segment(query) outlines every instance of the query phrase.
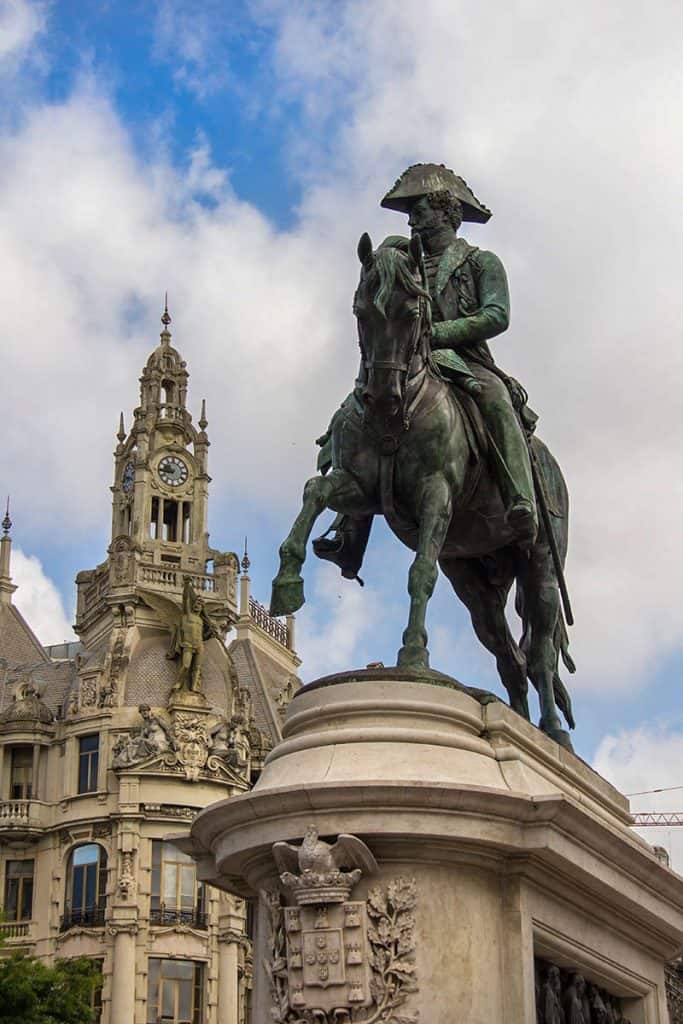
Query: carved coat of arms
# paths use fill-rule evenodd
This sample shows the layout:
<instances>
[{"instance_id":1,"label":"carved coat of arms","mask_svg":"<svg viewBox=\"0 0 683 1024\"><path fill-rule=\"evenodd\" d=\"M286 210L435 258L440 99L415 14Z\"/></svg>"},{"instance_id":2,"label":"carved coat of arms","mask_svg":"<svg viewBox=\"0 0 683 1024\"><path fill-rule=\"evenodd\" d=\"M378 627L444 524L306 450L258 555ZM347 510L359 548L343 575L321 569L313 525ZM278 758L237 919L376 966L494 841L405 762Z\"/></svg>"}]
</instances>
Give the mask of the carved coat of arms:
<instances>
[{"instance_id":1,"label":"carved coat of arms","mask_svg":"<svg viewBox=\"0 0 683 1024\"><path fill-rule=\"evenodd\" d=\"M402 878L390 883L385 894L379 887L371 890L367 901L350 899L351 891L364 875L374 874L378 869L373 855L363 842L352 835L340 835L334 845L320 840L317 829L310 825L300 848L277 842L272 849L282 884L289 896L284 906L280 894L263 892L269 908L271 924L271 956L265 965L269 975L273 1002L272 1016L275 1024L322 1024L348 1022L409 1024L415 1016L393 1013L415 989L414 932L415 881Z\"/></svg>"}]
</instances>

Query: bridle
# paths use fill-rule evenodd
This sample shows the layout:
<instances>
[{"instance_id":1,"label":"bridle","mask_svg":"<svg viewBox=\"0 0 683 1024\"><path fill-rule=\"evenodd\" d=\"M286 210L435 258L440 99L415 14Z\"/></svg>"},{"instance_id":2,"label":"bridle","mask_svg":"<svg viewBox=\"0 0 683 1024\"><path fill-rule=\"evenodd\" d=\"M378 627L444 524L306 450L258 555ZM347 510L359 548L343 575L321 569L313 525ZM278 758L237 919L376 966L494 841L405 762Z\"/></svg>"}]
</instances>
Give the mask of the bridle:
<instances>
[{"instance_id":1,"label":"bridle","mask_svg":"<svg viewBox=\"0 0 683 1024\"><path fill-rule=\"evenodd\" d=\"M417 353L426 329L430 326L430 308L428 295L418 294L418 308L405 362L381 359L373 360L367 358L363 344L359 341L365 370L384 369L396 371L404 375L406 379L402 380L402 390L401 419L404 432L410 429L410 421L421 397L426 377L427 364L411 378L407 377L414 359ZM413 395L409 395L410 387L417 388ZM367 412L363 416L367 424Z\"/></svg>"}]
</instances>

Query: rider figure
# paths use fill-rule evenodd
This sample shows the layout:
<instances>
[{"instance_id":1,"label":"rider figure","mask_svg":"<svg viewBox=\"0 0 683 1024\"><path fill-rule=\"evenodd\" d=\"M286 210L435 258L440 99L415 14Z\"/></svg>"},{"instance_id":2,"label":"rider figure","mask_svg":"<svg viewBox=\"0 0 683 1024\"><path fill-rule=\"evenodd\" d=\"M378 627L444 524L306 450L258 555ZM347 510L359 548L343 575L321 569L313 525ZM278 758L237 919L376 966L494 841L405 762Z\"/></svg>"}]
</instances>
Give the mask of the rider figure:
<instances>
[{"instance_id":1,"label":"rider figure","mask_svg":"<svg viewBox=\"0 0 683 1024\"><path fill-rule=\"evenodd\" d=\"M383 207L408 213L412 235L419 235L423 246L427 285L432 301L434 359L445 374L474 395L486 424L493 455L492 464L505 506L508 523L514 528L517 543L527 546L534 541L538 526L534 488L527 442L504 373L497 368L486 341L505 331L509 323L509 296L504 266L495 254L474 247L456 234L463 221L486 223L492 214L475 197L464 180L442 165L419 163L408 168L381 201ZM334 525L336 537L314 542L317 555L340 564L344 575L355 577L363 553L353 536L362 525L365 546L370 525L349 522L339 516ZM324 451L318 465L325 465Z\"/></svg>"}]
</instances>

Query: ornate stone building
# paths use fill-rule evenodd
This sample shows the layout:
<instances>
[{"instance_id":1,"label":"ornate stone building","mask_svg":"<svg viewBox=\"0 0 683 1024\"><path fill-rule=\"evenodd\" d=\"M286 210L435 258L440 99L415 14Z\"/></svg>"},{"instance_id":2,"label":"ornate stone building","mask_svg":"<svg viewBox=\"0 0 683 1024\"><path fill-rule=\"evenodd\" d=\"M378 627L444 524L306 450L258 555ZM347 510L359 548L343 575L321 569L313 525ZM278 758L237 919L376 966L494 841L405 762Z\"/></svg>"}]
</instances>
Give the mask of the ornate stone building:
<instances>
[{"instance_id":1,"label":"ornate stone building","mask_svg":"<svg viewBox=\"0 0 683 1024\"><path fill-rule=\"evenodd\" d=\"M21 949L49 960L83 954L100 961L104 980L97 1002L100 1024L242 1024L248 1011L250 980L249 907L197 881L194 863L164 838L187 829L196 813L211 802L245 792L257 777L267 751L278 738L285 707L298 686L293 619L275 620L250 596L249 560L210 547L207 529L209 482L205 406L196 427L186 406L188 374L185 362L170 344L169 317L165 309L160 343L150 356L140 379L140 401L127 434L121 417L114 467L111 541L105 562L77 576L76 643L44 649L12 601L10 517L4 518L0 554L0 880L2 891L4 952Z\"/></svg>"}]
</instances>

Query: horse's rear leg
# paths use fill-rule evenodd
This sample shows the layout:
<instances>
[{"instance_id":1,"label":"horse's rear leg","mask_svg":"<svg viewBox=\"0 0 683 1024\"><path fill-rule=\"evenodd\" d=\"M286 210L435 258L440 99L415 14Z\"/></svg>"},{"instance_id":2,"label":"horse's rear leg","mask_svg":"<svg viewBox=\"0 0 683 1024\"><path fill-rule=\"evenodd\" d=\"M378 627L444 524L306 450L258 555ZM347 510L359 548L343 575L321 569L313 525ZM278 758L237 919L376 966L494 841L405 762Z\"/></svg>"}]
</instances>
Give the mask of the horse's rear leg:
<instances>
[{"instance_id":1,"label":"horse's rear leg","mask_svg":"<svg viewBox=\"0 0 683 1024\"><path fill-rule=\"evenodd\" d=\"M567 749L573 750L568 732L562 728L554 693L558 659L555 637L560 610L560 595L549 549L541 544L536 544L528 560L524 560L520 567L520 582L523 589L525 613L530 634L527 657L529 678L538 692L541 714L539 728Z\"/></svg>"},{"instance_id":2,"label":"horse's rear leg","mask_svg":"<svg viewBox=\"0 0 683 1024\"><path fill-rule=\"evenodd\" d=\"M280 547L280 567L272 585L270 611L272 615L291 614L301 608L305 601L303 580L300 573L306 554L306 546L316 520L332 500L347 492L350 498L362 503L363 497L359 487L347 471L339 469L324 476L317 476L308 480L304 488L302 508L285 540Z\"/></svg>"},{"instance_id":3,"label":"horse's rear leg","mask_svg":"<svg viewBox=\"0 0 683 1024\"><path fill-rule=\"evenodd\" d=\"M403 644L398 655L397 664L402 667L429 667L429 659L425 621L427 603L433 592L438 573L437 560L445 539L452 513L451 493L447 482L443 476L433 476L424 485L419 517L419 529L416 556L409 572L408 589L410 597L410 611L408 624L403 636Z\"/></svg>"},{"instance_id":4,"label":"horse's rear leg","mask_svg":"<svg viewBox=\"0 0 683 1024\"><path fill-rule=\"evenodd\" d=\"M529 721L528 694L526 660L510 631L505 614L505 604L514 574L509 572L509 580L496 584L492 584L484 567L478 560L450 558L440 560L440 566L450 581L456 594L470 612L473 627L479 640L495 656L498 673L508 694L511 708Z\"/></svg>"}]
</instances>

